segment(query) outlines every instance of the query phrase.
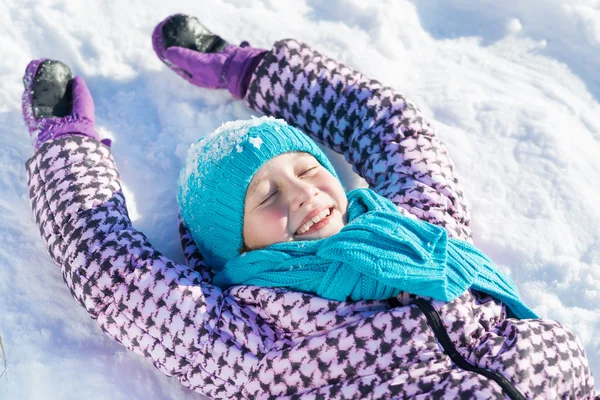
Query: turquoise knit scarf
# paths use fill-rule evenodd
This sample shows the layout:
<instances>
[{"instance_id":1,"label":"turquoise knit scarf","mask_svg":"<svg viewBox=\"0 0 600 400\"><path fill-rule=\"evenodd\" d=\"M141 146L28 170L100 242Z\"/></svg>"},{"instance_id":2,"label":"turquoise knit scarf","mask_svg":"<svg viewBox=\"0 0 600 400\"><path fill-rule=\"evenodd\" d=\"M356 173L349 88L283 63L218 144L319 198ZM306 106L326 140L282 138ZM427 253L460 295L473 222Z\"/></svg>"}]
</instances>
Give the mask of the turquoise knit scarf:
<instances>
[{"instance_id":1,"label":"turquoise knit scarf","mask_svg":"<svg viewBox=\"0 0 600 400\"><path fill-rule=\"evenodd\" d=\"M369 189L358 189L348 193L348 224L337 234L321 240L277 243L263 249L247 252L228 261L222 270L216 271L214 283L223 288L235 285L253 285L271 287L285 287L295 290L313 293L325 298L341 301L354 300L384 300L405 292L441 300L450 301L471 288L490 294L507 305L518 318L535 318L536 314L523 303L512 280L498 269L490 259L475 247L464 241L448 238L445 230L433 224L408 218L400 214L393 203Z\"/></svg>"}]
</instances>

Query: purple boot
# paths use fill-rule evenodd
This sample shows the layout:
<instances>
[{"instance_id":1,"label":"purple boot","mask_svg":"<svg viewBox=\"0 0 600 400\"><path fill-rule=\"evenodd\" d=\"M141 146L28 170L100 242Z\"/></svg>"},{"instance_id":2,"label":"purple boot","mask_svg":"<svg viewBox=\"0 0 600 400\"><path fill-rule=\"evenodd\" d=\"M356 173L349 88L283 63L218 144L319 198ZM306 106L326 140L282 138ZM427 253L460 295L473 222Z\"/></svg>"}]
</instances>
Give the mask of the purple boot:
<instances>
[{"instance_id":1,"label":"purple boot","mask_svg":"<svg viewBox=\"0 0 600 400\"><path fill-rule=\"evenodd\" d=\"M59 61L44 59L30 61L28 65L23 80L25 88L22 99L22 112L35 148L38 149L43 142L72 134L82 135L99 140L99 136L94 127L94 105L93 100L85 82L81 77L73 77L69 67ZM102 141L107 145L111 143Z\"/></svg>"},{"instance_id":2,"label":"purple boot","mask_svg":"<svg viewBox=\"0 0 600 400\"><path fill-rule=\"evenodd\" d=\"M249 47L246 42L242 43L242 47L231 45L218 36L213 34L194 17L179 14L175 14L167 18L157 25L152 36L153 47L158 57L170 68L185 79L197 86L205 88L226 89L237 99L243 98L248 86L253 71L266 52L266 50Z\"/></svg>"}]
</instances>

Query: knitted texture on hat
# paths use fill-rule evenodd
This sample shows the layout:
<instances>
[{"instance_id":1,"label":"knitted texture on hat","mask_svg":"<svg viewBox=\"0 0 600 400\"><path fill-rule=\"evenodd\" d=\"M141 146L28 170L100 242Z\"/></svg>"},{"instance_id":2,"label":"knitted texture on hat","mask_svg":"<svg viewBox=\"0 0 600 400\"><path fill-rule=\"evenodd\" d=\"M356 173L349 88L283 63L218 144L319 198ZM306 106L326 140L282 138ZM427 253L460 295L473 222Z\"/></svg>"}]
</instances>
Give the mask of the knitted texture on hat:
<instances>
[{"instance_id":1,"label":"knitted texture on hat","mask_svg":"<svg viewBox=\"0 0 600 400\"><path fill-rule=\"evenodd\" d=\"M262 117L249 120L227 122L211 134L201 139L189 148L186 161L181 171L179 180L178 201L182 220L190 232L199 250L209 265L216 270L221 270L227 261L240 254L243 247L243 223L245 195L251 179L261 166L271 159L281 154L291 152L305 152L312 155L331 173L337 178L336 172L328 159L315 142L298 129L290 126L285 121L269 117Z\"/></svg>"}]
</instances>

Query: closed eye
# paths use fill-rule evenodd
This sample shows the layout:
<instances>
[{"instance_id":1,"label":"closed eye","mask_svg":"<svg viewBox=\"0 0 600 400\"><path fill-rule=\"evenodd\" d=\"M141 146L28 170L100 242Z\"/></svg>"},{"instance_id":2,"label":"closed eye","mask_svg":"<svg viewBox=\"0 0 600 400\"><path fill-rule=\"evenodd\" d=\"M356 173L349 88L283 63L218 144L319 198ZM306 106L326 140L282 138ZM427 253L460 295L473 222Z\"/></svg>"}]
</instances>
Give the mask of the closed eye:
<instances>
[{"instance_id":1,"label":"closed eye","mask_svg":"<svg viewBox=\"0 0 600 400\"><path fill-rule=\"evenodd\" d=\"M309 168L304 171L300 174L297 176L301 177L306 175L310 175L310 173L315 172L317 171L315 171L318 167L319 166L316 166Z\"/></svg>"},{"instance_id":2,"label":"closed eye","mask_svg":"<svg viewBox=\"0 0 600 400\"><path fill-rule=\"evenodd\" d=\"M273 192L267 195L267 196L259 205L259 206L264 204L266 203L270 200L276 198L279 193L279 191L278 189Z\"/></svg>"}]
</instances>

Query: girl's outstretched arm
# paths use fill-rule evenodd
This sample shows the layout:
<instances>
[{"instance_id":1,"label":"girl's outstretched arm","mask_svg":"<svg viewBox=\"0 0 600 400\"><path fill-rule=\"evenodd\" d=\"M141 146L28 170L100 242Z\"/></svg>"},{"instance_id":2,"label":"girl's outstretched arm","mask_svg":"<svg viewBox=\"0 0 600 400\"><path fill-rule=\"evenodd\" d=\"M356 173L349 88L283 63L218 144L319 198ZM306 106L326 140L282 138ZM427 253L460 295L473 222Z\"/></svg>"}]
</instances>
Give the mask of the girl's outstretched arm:
<instances>
[{"instance_id":1,"label":"girl's outstretched arm","mask_svg":"<svg viewBox=\"0 0 600 400\"><path fill-rule=\"evenodd\" d=\"M255 70L245 97L247 104L252 108L268 115L272 115L300 128L314 139L343 155L359 175L366 179L371 188L419 218L444 227L452 237L471 241L470 218L461 187L456 176L453 163L445 147L417 109L395 90L382 84L339 62L322 55L308 46L295 40L284 40L275 43L273 49L266 54Z\"/></svg>"},{"instance_id":2,"label":"girl's outstretched arm","mask_svg":"<svg viewBox=\"0 0 600 400\"><path fill-rule=\"evenodd\" d=\"M53 260L61 270L64 280L73 296L108 335L132 350L150 359L161 372L178 378L185 386L215 398L233 398L241 393L250 373L272 339L272 332L256 323L256 316L252 310L238 303L211 284L211 276L200 269L201 257L192 251L188 242L183 243L188 260L194 261L194 268L178 264L163 256L131 224L117 169L106 141L100 141L94 126L94 108L92 96L82 78L72 77L67 65L53 60L34 60L28 66L24 79L23 114L37 151L26 164L31 204L39 230Z\"/></svg>"},{"instance_id":3,"label":"girl's outstretched arm","mask_svg":"<svg viewBox=\"0 0 600 400\"><path fill-rule=\"evenodd\" d=\"M150 244L144 235L133 227L129 218L117 169L108 147L93 138L72 135L44 143L27 163L29 191L36 222L51 256L61 270L64 280L72 294L104 332L128 348L152 360L153 364L166 375L175 376L187 387L215 398L237 398L248 379L248 373L256 366L269 343L273 341L272 332L262 331L253 312L226 296L200 273L166 258ZM222 359L231 360L225 366L218 363Z\"/></svg>"}]
</instances>

